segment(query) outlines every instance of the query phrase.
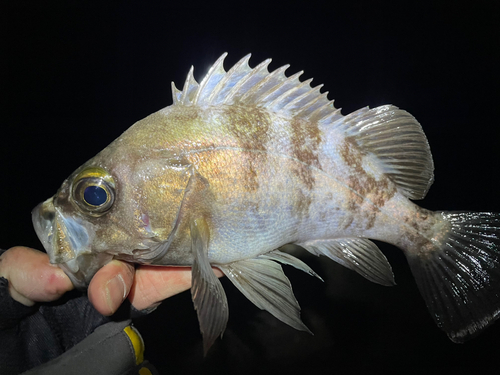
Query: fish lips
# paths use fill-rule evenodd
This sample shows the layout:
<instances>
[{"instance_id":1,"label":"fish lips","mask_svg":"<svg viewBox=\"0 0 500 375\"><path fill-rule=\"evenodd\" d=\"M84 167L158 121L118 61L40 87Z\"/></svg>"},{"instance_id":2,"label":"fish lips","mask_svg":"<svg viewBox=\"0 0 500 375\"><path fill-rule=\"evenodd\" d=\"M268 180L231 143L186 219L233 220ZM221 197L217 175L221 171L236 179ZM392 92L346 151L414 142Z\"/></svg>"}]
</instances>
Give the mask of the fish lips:
<instances>
[{"instance_id":1,"label":"fish lips","mask_svg":"<svg viewBox=\"0 0 500 375\"><path fill-rule=\"evenodd\" d=\"M92 224L77 217L65 214L58 207L54 206L54 198L50 198L35 207L32 212L32 219L35 231L49 257L51 263L59 265L65 272L69 276L75 287L82 289L86 288L94 274L103 265L102 260L94 259L91 249L92 242L95 235L95 231Z\"/></svg>"},{"instance_id":2,"label":"fish lips","mask_svg":"<svg viewBox=\"0 0 500 375\"><path fill-rule=\"evenodd\" d=\"M52 250L52 242L54 223L55 214L55 210L53 204L53 198L51 198L39 204L33 209L32 214L32 220L35 231L37 235L49 257L51 263L59 263L55 260L54 253Z\"/></svg>"}]
</instances>

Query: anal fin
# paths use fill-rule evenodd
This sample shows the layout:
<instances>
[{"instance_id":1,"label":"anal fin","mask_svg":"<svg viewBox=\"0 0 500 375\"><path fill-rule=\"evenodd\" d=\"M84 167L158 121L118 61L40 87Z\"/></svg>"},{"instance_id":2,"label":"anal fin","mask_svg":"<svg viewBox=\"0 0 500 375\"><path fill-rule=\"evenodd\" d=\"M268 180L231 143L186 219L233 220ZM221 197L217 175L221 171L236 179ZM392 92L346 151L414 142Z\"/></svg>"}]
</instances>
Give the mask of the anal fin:
<instances>
[{"instance_id":1,"label":"anal fin","mask_svg":"<svg viewBox=\"0 0 500 375\"><path fill-rule=\"evenodd\" d=\"M344 238L340 239L314 240L296 244L316 255L324 255L346 267L355 271L370 281L386 286L390 286L395 285L394 278L391 267L384 255L373 242L363 238Z\"/></svg>"},{"instance_id":2,"label":"anal fin","mask_svg":"<svg viewBox=\"0 0 500 375\"><path fill-rule=\"evenodd\" d=\"M209 231L208 225L203 218L198 218L191 221L191 230L192 248L194 259L192 270L192 285L191 290L192 298L198 317L200 328L203 338L204 353L206 354L208 350L219 336L224 332L228 319L228 307L226 295L220 282L214 273L208 259L208 253Z\"/></svg>"},{"instance_id":3,"label":"anal fin","mask_svg":"<svg viewBox=\"0 0 500 375\"><path fill-rule=\"evenodd\" d=\"M302 271L323 281L323 279L313 270L305 263L299 259L287 253L277 250L272 251L272 252L265 254L259 256L258 258L268 259L280 262L280 263L292 266Z\"/></svg>"}]
</instances>

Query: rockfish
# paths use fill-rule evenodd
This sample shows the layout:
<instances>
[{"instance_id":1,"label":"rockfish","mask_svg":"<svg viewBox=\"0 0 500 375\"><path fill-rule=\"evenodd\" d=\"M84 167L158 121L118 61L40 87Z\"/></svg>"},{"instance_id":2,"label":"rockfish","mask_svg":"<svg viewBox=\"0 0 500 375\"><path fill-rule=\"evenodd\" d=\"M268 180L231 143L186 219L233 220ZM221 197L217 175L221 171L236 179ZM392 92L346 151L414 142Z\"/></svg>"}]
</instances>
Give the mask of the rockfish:
<instances>
[{"instance_id":1,"label":"rockfish","mask_svg":"<svg viewBox=\"0 0 500 375\"><path fill-rule=\"evenodd\" d=\"M288 65L268 72L269 59L252 69L248 64L249 54L227 71L223 68L224 54L214 64L200 83L195 82L192 67L181 92L172 84L173 104L136 123L108 146L69 176L54 196L37 206L33 212L34 227L52 263L57 264L66 272L76 287L85 288L98 269L114 258L140 264L192 266L192 295L206 351L224 330L228 319L228 306L224 290L210 267L218 267L250 301L296 329L309 331L300 318L300 309L280 263L287 264L319 277L308 265L281 249L285 244L295 244L318 256L323 255L357 272L369 280L384 285L394 285L393 273L385 256L370 239L384 241L399 247L405 254L422 295L435 322L454 342L462 342L485 328L498 318L500 307L500 214L487 212L432 212L415 205L411 200L423 199L433 181L433 161L427 140L419 123L407 112L392 105L360 109L344 117L321 90L321 86L311 87L310 80L300 82L301 72L288 77L284 73Z\"/></svg>"}]
</instances>

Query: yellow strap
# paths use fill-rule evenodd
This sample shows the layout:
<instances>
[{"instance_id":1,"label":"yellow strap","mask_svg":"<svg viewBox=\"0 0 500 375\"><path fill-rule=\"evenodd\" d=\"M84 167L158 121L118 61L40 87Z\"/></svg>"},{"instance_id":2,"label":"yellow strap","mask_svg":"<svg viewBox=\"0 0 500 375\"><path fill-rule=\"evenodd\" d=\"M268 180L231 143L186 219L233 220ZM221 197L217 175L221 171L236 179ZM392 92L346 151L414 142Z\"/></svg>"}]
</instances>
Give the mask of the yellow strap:
<instances>
[{"instance_id":1,"label":"yellow strap","mask_svg":"<svg viewBox=\"0 0 500 375\"><path fill-rule=\"evenodd\" d=\"M144 349L145 351L144 343L141 336L139 334L133 327L129 326L128 326L124 328L124 332L126 333L130 340L133 346L135 354L136 359L136 363L137 365L143 362L144 358Z\"/></svg>"}]
</instances>

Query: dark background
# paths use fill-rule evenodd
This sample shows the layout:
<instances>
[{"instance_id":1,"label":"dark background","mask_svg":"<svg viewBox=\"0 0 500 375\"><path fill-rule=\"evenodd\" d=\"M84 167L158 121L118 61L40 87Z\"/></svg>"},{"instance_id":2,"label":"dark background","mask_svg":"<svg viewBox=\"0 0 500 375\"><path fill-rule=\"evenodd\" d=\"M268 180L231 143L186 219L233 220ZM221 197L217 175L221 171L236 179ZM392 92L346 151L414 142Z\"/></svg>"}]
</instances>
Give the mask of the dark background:
<instances>
[{"instance_id":1,"label":"dark background","mask_svg":"<svg viewBox=\"0 0 500 375\"><path fill-rule=\"evenodd\" d=\"M20 1L3 1L0 6L0 89L0 169L0 247L20 245L42 248L32 228L30 211L36 204L54 194L62 181L77 167L98 152L134 122L171 103L170 81L181 87L190 66L195 65L195 77L200 80L210 65L227 50L226 69L250 51L252 66L271 56L273 69L290 62L289 74L304 69L303 79L313 77L315 84L323 83L345 115L361 107L391 103L409 111L421 122L434 154L436 180L422 206L431 209L500 211L498 192L499 141L500 9L497 2L420 2L416 5L353 1L349 3L298 1L275 6L252 2L214 5L172 1L162 4L125 2L121 3L53 2L49 5ZM316 336L294 331L255 307L224 280L230 306L230 318L226 334L203 360L197 321L188 292L165 301L158 310L137 324L147 343L146 356L164 373L314 373L318 374L399 373L496 373L499 365L500 323L464 345L453 344L434 324L418 292L403 254L392 246L380 245L392 264L398 286L391 288L375 285L336 264L310 257L303 258L325 278L325 284L286 266L305 321Z\"/></svg>"}]
</instances>

